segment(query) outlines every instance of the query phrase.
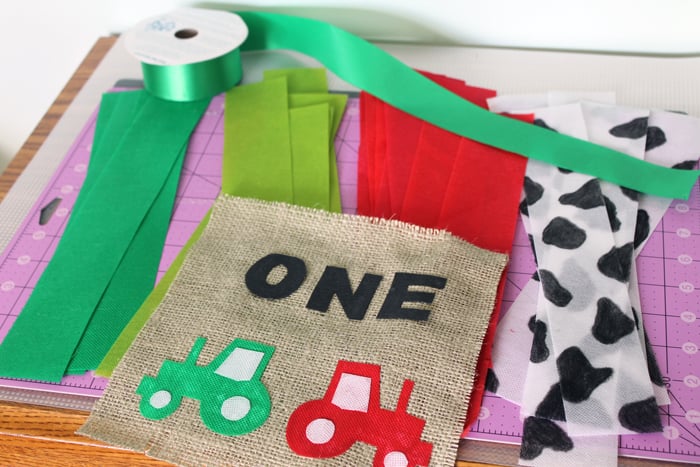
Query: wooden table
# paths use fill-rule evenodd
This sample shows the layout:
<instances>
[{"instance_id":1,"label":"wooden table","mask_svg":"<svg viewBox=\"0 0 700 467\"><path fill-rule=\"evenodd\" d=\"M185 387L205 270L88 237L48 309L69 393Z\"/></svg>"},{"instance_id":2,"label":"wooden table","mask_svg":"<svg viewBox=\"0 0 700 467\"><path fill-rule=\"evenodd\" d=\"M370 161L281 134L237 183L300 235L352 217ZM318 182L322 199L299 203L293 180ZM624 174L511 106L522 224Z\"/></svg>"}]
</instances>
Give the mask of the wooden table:
<instances>
[{"instance_id":1,"label":"wooden table","mask_svg":"<svg viewBox=\"0 0 700 467\"><path fill-rule=\"evenodd\" d=\"M144 455L112 447L76 434L76 430L83 424L89 414L84 412L0 401L0 466L80 466L85 465L106 467L111 466L169 466L170 464L150 458ZM68 83L4 172L0 177L0 202L8 191L41 146L59 119L116 40L113 36L99 39ZM459 467L494 465L468 462L456 462Z\"/></svg>"}]
</instances>

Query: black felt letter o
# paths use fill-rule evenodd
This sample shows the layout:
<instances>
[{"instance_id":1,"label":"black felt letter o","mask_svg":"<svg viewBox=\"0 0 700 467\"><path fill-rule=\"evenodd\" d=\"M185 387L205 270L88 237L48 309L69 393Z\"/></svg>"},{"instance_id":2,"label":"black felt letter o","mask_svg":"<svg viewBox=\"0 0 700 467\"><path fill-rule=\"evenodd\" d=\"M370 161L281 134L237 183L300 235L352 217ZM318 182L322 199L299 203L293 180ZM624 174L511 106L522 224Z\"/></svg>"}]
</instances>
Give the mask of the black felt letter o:
<instances>
[{"instance_id":1,"label":"black felt letter o","mask_svg":"<svg viewBox=\"0 0 700 467\"><path fill-rule=\"evenodd\" d=\"M297 290L305 280L307 274L307 270L303 260L296 257L280 254L273 253L262 258L250 267L245 276L245 282L248 289L258 297L270 299L281 299L289 296ZM272 284L268 282L268 278L271 271L277 266L283 266L286 270L286 275L279 282Z\"/></svg>"}]
</instances>

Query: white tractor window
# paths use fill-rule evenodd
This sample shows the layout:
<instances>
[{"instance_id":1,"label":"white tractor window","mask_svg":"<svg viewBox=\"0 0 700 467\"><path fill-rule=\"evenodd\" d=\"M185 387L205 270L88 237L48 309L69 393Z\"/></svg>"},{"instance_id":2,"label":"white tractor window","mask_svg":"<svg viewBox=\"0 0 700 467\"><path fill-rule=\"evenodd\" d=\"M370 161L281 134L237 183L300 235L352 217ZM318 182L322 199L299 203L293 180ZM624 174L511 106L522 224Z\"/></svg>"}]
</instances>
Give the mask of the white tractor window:
<instances>
[{"instance_id":1,"label":"white tractor window","mask_svg":"<svg viewBox=\"0 0 700 467\"><path fill-rule=\"evenodd\" d=\"M237 347L231 353L215 371L216 374L237 381L249 381L253 376L264 356L264 352L255 351Z\"/></svg>"},{"instance_id":2,"label":"white tractor window","mask_svg":"<svg viewBox=\"0 0 700 467\"><path fill-rule=\"evenodd\" d=\"M342 409L367 413L368 409L372 381L371 378L346 373L342 373L338 385L332 399L333 404Z\"/></svg>"}]
</instances>

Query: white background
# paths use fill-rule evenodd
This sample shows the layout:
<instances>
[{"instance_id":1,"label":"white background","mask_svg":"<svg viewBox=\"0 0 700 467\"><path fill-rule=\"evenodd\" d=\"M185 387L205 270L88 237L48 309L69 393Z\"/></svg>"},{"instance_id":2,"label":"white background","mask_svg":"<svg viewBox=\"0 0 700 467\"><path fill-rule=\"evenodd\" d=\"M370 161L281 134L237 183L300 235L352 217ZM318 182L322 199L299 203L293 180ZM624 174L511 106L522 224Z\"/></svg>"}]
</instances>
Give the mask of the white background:
<instances>
[{"instance_id":1,"label":"white background","mask_svg":"<svg viewBox=\"0 0 700 467\"><path fill-rule=\"evenodd\" d=\"M645 54L700 55L700 1L692 0L478 0L280 0L276 1L254 0L243 3L212 1L206 3L176 0L12 0L3 2L0 11L0 170L12 158L98 37L124 31L140 20L182 6L268 10L323 19L369 39L445 44Z\"/></svg>"}]
</instances>

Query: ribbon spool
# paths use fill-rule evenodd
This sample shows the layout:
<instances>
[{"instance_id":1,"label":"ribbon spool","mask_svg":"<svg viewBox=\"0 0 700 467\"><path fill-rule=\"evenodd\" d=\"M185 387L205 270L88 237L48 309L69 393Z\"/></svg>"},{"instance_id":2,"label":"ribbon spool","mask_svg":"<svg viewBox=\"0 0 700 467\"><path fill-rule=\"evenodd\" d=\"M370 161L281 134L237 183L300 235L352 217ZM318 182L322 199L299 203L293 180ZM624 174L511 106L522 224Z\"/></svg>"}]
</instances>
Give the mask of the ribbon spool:
<instances>
[{"instance_id":1,"label":"ribbon spool","mask_svg":"<svg viewBox=\"0 0 700 467\"><path fill-rule=\"evenodd\" d=\"M240 47L248 35L248 28L239 16L230 12L189 8L182 8L167 14L144 20L125 34L125 48L141 62L145 89L154 95L170 101L193 101L208 98L231 88L240 82L242 75Z\"/></svg>"}]
</instances>

